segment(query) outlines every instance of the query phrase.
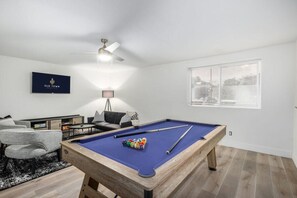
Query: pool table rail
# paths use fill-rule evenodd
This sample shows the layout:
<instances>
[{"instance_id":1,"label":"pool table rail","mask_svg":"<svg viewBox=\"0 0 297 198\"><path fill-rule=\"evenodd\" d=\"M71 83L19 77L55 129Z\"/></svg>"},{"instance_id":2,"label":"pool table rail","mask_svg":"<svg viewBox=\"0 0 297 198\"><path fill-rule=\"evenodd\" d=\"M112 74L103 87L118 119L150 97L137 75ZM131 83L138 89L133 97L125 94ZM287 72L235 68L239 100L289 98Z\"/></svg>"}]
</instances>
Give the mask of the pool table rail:
<instances>
[{"instance_id":1,"label":"pool table rail","mask_svg":"<svg viewBox=\"0 0 297 198\"><path fill-rule=\"evenodd\" d=\"M215 145L226 135L226 126L221 125L205 136L205 140L198 141L193 144L155 170L156 171L156 175L150 178L144 178L139 176L137 171L133 169L79 145L70 141L71 140L62 142L62 155L63 159L71 163L86 174L84 182L81 191L81 195L93 194L94 195L98 194L96 186L100 183L122 197L144 197L144 191L148 194L152 194L153 197L167 197L186 179L199 164L207 157L210 169L216 169ZM100 136L101 134L91 135L94 136ZM116 132L114 131L102 134L112 133Z\"/></svg>"}]
</instances>

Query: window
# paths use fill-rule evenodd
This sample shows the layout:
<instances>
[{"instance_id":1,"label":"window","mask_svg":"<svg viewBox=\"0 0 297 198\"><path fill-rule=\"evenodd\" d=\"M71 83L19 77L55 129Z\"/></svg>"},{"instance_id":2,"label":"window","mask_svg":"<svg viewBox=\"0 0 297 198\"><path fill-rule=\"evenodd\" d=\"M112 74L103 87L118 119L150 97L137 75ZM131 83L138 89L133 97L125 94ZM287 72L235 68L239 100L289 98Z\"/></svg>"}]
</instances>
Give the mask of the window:
<instances>
[{"instance_id":1,"label":"window","mask_svg":"<svg viewBox=\"0 0 297 198\"><path fill-rule=\"evenodd\" d=\"M261 70L260 65L260 61L258 60L256 61L250 61L226 64L217 65L211 66L190 68L191 78L191 105L198 106L213 106L236 107L256 108L260 108L261 95L260 88L260 74Z\"/></svg>"}]
</instances>

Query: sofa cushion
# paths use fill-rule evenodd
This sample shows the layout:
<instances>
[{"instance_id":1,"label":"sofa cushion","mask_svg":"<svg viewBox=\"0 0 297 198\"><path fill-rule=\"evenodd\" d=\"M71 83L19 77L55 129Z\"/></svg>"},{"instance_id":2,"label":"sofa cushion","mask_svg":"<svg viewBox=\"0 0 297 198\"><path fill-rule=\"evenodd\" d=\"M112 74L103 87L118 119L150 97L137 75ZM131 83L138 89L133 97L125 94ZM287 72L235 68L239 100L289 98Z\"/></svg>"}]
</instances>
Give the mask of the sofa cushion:
<instances>
[{"instance_id":1,"label":"sofa cushion","mask_svg":"<svg viewBox=\"0 0 297 198\"><path fill-rule=\"evenodd\" d=\"M123 128L132 126L132 122L130 121L126 122L121 123L120 127Z\"/></svg>"},{"instance_id":2,"label":"sofa cushion","mask_svg":"<svg viewBox=\"0 0 297 198\"><path fill-rule=\"evenodd\" d=\"M92 123L105 121L104 114L105 114L104 111L100 114L99 115L98 111L96 111L94 117L94 118L92 122L94 122Z\"/></svg>"},{"instance_id":3,"label":"sofa cushion","mask_svg":"<svg viewBox=\"0 0 297 198\"><path fill-rule=\"evenodd\" d=\"M111 123L103 122L95 122L95 125L98 126L106 126L110 124Z\"/></svg>"},{"instance_id":4,"label":"sofa cushion","mask_svg":"<svg viewBox=\"0 0 297 198\"><path fill-rule=\"evenodd\" d=\"M113 124L105 122L98 122L96 123L95 124L95 128L97 128L103 130L112 130L121 128L121 126L117 124Z\"/></svg>"},{"instance_id":5,"label":"sofa cushion","mask_svg":"<svg viewBox=\"0 0 297 198\"><path fill-rule=\"evenodd\" d=\"M131 117L127 114L125 114L121 119L119 124L122 125L122 123L128 122L131 121Z\"/></svg>"},{"instance_id":6,"label":"sofa cushion","mask_svg":"<svg viewBox=\"0 0 297 198\"><path fill-rule=\"evenodd\" d=\"M119 124L121 119L125 114L126 113L118 112L105 111L105 122L111 123L114 124Z\"/></svg>"},{"instance_id":7,"label":"sofa cushion","mask_svg":"<svg viewBox=\"0 0 297 198\"><path fill-rule=\"evenodd\" d=\"M113 129L119 129L120 127L120 125L116 124L109 124L105 126Z\"/></svg>"}]
</instances>

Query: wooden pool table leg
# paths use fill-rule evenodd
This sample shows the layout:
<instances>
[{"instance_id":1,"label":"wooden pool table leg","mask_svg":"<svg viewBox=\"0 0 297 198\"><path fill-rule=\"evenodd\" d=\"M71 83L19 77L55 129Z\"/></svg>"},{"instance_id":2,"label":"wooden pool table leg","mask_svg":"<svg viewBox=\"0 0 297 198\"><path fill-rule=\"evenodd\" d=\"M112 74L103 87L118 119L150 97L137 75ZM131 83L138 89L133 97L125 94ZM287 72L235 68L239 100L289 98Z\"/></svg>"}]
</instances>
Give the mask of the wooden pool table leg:
<instances>
[{"instance_id":1,"label":"wooden pool table leg","mask_svg":"<svg viewBox=\"0 0 297 198\"><path fill-rule=\"evenodd\" d=\"M103 197L99 195L104 195L101 192L97 191L99 184L98 182L89 176L87 175L85 175L82 185L80 193L79 198L83 198L98 197Z\"/></svg>"},{"instance_id":2,"label":"wooden pool table leg","mask_svg":"<svg viewBox=\"0 0 297 198\"><path fill-rule=\"evenodd\" d=\"M144 190L144 198L153 198L153 191L150 191Z\"/></svg>"},{"instance_id":3,"label":"wooden pool table leg","mask_svg":"<svg viewBox=\"0 0 297 198\"><path fill-rule=\"evenodd\" d=\"M216 161L216 157L215 148L214 148L208 153L207 157L208 161L208 164L209 170L216 171L217 162Z\"/></svg>"}]
</instances>

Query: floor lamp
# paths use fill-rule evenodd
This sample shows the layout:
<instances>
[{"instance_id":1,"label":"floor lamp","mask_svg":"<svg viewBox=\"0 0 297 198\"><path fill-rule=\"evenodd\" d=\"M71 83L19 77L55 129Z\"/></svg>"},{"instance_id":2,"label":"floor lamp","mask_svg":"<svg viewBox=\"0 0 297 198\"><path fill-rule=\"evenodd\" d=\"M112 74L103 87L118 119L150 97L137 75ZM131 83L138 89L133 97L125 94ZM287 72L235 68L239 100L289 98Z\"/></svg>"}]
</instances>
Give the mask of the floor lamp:
<instances>
[{"instance_id":1,"label":"floor lamp","mask_svg":"<svg viewBox=\"0 0 297 198\"><path fill-rule=\"evenodd\" d=\"M113 98L114 96L114 90L102 90L102 96L103 98L107 98L107 101L106 102L104 111L112 111L110 100L110 98Z\"/></svg>"}]
</instances>

